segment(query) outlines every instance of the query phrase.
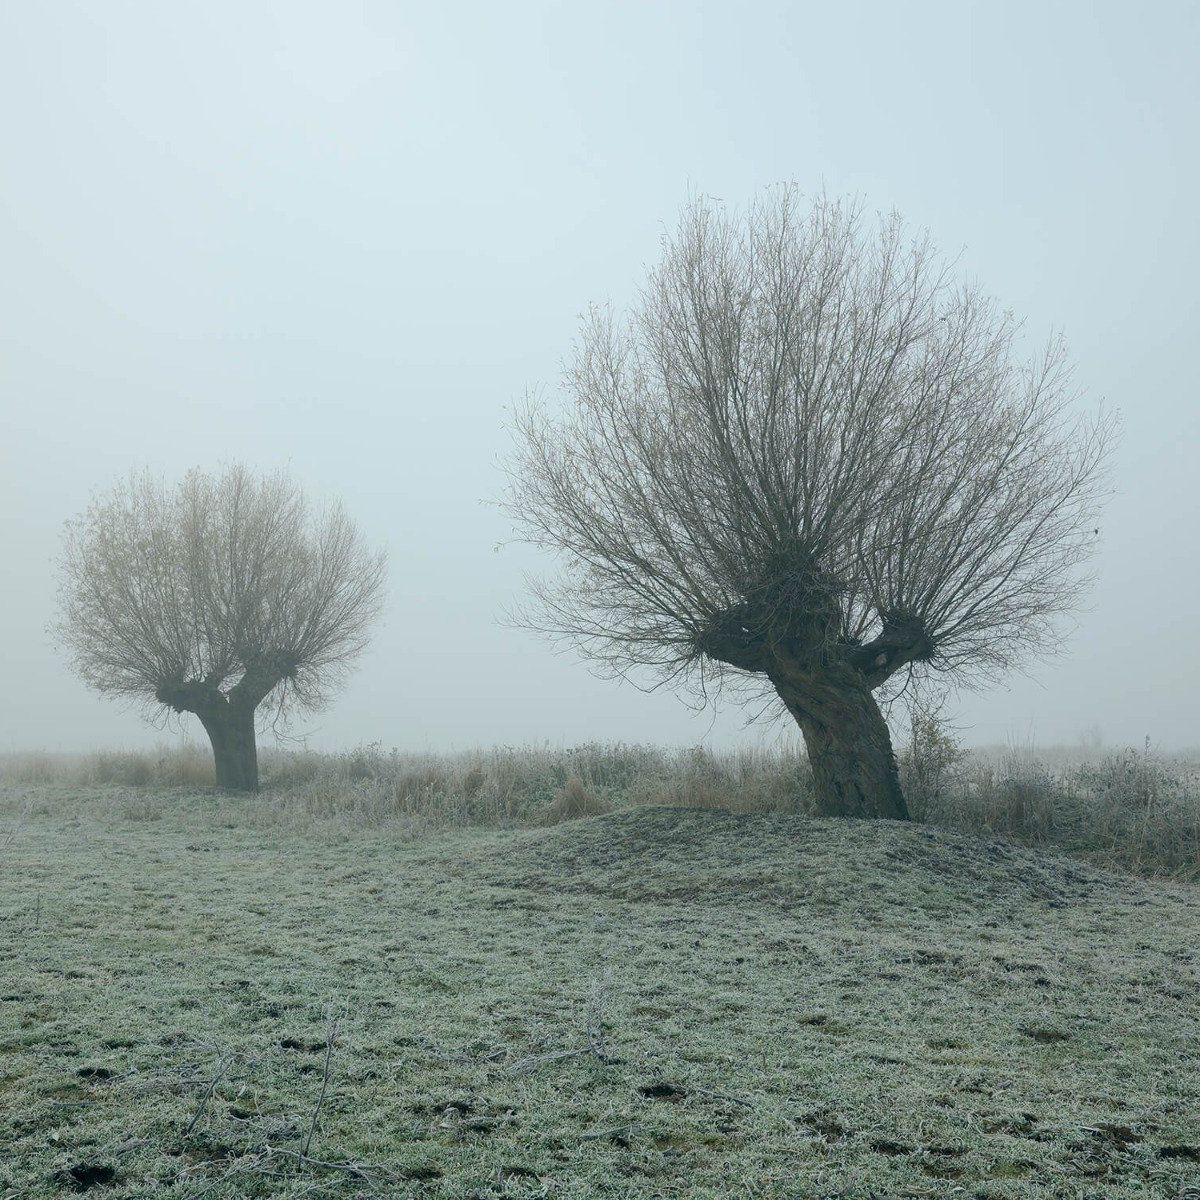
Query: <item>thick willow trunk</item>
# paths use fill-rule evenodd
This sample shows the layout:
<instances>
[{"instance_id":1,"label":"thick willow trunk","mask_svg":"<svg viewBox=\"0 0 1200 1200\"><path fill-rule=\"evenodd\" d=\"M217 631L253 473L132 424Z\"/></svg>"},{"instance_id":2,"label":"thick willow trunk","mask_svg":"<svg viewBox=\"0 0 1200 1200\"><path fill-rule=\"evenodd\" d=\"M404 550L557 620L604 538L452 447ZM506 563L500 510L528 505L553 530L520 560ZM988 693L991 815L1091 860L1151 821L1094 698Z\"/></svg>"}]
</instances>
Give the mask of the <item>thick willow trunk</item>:
<instances>
[{"instance_id":1,"label":"thick willow trunk","mask_svg":"<svg viewBox=\"0 0 1200 1200\"><path fill-rule=\"evenodd\" d=\"M869 687L851 678L829 678L816 687L800 689L776 682L777 690L802 730L812 771L817 810L823 816L909 819L888 727Z\"/></svg>"},{"instance_id":2,"label":"thick willow trunk","mask_svg":"<svg viewBox=\"0 0 1200 1200\"><path fill-rule=\"evenodd\" d=\"M254 710L231 704L223 704L199 715L212 744L217 786L223 790L249 792L256 792L259 788L258 766L254 719Z\"/></svg>"}]
</instances>

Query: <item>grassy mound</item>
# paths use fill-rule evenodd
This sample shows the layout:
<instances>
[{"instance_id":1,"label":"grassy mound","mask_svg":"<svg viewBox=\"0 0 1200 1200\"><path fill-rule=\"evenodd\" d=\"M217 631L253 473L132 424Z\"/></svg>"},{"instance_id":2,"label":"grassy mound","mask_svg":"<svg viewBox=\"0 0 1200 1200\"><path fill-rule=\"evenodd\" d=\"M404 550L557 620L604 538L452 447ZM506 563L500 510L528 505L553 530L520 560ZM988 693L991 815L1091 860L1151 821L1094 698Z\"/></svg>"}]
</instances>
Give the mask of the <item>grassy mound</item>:
<instances>
[{"instance_id":1,"label":"grassy mound","mask_svg":"<svg viewBox=\"0 0 1200 1200\"><path fill-rule=\"evenodd\" d=\"M0 1195L195 1196L406 1195L436 1197L836 1197L965 1195L986 1197L1179 1195L1200 1173L1199 890L1122 876L996 841L906 826L678 809L628 810L529 832L458 830L421 843L332 826L295 831L255 824L252 807L177 793L144 810L113 799L92 805L44 795L22 821L0 817L0 1147Z\"/></svg>"}]
</instances>

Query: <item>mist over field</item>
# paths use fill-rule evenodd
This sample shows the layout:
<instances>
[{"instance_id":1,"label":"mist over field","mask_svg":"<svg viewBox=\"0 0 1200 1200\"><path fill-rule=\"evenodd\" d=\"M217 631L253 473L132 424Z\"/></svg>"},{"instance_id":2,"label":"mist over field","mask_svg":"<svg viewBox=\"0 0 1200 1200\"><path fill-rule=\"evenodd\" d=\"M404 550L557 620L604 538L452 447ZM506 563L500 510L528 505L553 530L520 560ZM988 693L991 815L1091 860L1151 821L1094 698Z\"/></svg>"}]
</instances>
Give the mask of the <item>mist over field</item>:
<instances>
[{"instance_id":1,"label":"mist over field","mask_svg":"<svg viewBox=\"0 0 1200 1200\"><path fill-rule=\"evenodd\" d=\"M1186 3L509 3L63 3L0 8L0 1200L351 1200L836 1200L968 1196L975 1200L1200 1200L1200 781L1197 329L1200 8Z\"/></svg>"},{"instance_id":2,"label":"mist over field","mask_svg":"<svg viewBox=\"0 0 1200 1200\"><path fill-rule=\"evenodd\" d=\"M513 524L498 509L507 409L532 387L554 400L581 308L593 301L628 304L689 191L744 206L762 187L791 179L806 193L857 194L869 212L896 208L1025 320L1031 344L1065 329L1083 406L1104 402L1124 419L1094 567L1099 579L1060 655L954 706L968 743L1068 742L1097 727L1108 743L1196 744L1195 527L1196 373L1190 335L1196 321L1195 11L1188 5L1158 5L1151 20L1120 4L779 7L479 5L208 5L174 9L129 4L6 6L1 14L0 387L5 632L1 653L0 749L152 747L163 735L78 685L48 637L60 529L97 488L140 466L171 475L236 460L264 469L285 465L317 496L340 497L370 540L390 550L387 607L369 653L336 703L292 730L321 749L375 742L410 750L601 739L729 746L791 739L786 726L748 727L739 701L694 715L669 689L650 695L594 677L577 656L497 621L548 558L512 542Z\"/></svg>"}]
</instances>

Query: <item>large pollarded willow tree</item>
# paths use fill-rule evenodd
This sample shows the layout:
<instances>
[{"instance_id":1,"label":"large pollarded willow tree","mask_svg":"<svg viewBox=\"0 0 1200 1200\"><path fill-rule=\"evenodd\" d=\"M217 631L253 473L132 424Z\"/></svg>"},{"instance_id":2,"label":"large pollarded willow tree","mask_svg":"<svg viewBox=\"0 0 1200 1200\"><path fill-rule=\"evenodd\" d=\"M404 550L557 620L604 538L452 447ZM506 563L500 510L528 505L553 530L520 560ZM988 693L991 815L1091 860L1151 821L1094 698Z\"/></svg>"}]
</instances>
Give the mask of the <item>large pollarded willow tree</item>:
<instances>
[{"instance_id":1,"label":"large pollarded willow tree","mask_svg":"<svg viewBox=\"0 0 1200 1200\"><path fill-rule=\"evenodd\" d=\"M237 465L215 474L192 470L173 488L148 474L134 474L94 501L83 516L67 524L60 564L60 634L77 673L99 693L141 701L151 712L195 714L212 742L218 786L231 790L258 790L256 720L282 721L295 709L313 709L323 704L367 644L368 629L380 609L384 583L385 555L368 549L354 524L338 505L314 512L299 486L283 472L258 477Z\"/></svg>"},{"instance_id":2,"label":"large pollarded willow tree","mask_svg":"<svg viewBox=\"0 0 1200 1200\"><path fill-rule=\"evenodd\" d=\"M959 282L925 237L909 237L898 217L868 223L855 206L784 189L770 192L739 219L701 200L689 205L627 321L595 308L587 316L564 382L574 405L563 413L533 400L518 413L509 507L529 540L563 556L559 578L535 583L528 623L574 642L618 672L649 666L667 678L751 675L776 693L803 732L822 813L907 818L887 724L876 697L925 672L973 680L994 675L1062 637L1055 618L1071 608L1086 580L1080 569L1094 546L1111 420L1077 414L1063 344L1056 340L1030 360L1017 355L1014 319L973 286Z\"/></svg>"}]
</instances>

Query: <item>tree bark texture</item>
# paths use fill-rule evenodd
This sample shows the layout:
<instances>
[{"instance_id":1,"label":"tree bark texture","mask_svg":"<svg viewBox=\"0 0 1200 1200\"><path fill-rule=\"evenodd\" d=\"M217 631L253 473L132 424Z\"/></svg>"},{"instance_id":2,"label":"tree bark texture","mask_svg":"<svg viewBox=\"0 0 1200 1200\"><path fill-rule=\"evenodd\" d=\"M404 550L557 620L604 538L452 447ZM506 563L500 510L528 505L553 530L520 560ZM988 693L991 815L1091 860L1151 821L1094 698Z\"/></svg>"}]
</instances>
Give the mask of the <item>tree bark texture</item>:
<instances>
[{"instance_id":1,"label":"tree bark texture","mask_svg":"<svg viewBox=\"0 0 1200 1200\"><path fill-rule=\"evenodd\" d=\"M802 688L776 680L777 691L802 731L812 772L817 810L822 816L909 819L888 727L869 686L848 672L831 674L817 685Z\"/></svg>"},{"instance_id":2,"label":"tree bark texture","mask_svg":"<svg viewBox=\"0 0 1200 1200\"><path fill-rule=\"evenodd\" d=\"M224 790L256 793L259 789L258 765L254 717L254 709L226 702L209 708L198 715L209 737L213 749L217 787Z\"/></svg>"}]
</instances>

